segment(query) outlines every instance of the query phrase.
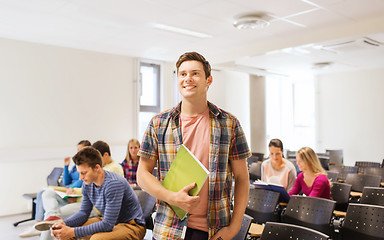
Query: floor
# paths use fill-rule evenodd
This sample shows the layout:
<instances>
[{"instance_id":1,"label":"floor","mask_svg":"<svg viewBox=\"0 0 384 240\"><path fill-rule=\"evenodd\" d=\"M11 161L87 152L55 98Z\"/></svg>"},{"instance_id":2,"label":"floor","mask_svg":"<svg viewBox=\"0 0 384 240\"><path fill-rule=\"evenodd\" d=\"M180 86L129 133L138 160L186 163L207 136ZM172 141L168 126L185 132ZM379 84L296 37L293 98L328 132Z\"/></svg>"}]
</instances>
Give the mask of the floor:
<instances>
[{"instance_id":1,"label":"floor","mask_svg":"<svg viewBox=\"0 0 384 240\"><path fill-rule=\"evenodd\" d=\"M27 213L28 214L21 214L2 217L0 217L0 231L2 234L1 239L12 240L18 240L23 239L18 236L18 235L25 230L33 226L34 222L35 221L30 221L23 223L20 224L16 227L13 226L13 223L24 219L30 218L31 214ZM34 240L38 240L40 238L37 236L33 237L27 238L26 239Z\"/></svg>"},{"instance_id":2,"label":"floor","mask_svg":"<svg viewBox=\"0 0 384 240\"><path fill-rule=\"evenodd\" d=\"M24 219L30 218L30 213L26 213L28 214L20 214L2 217L0 217L0 225L1 239L8 240L22 240L20 239L39 240L39 236L32 237L28 238L20 238L18 235L25 230L33 226L34 222L35 221L31 221L25 222L20 224L16 227L13 226L13 223ZM148 230L144 239L145 240L151 240L152 238L152 231Z\"/></svg>"}]
</instances>

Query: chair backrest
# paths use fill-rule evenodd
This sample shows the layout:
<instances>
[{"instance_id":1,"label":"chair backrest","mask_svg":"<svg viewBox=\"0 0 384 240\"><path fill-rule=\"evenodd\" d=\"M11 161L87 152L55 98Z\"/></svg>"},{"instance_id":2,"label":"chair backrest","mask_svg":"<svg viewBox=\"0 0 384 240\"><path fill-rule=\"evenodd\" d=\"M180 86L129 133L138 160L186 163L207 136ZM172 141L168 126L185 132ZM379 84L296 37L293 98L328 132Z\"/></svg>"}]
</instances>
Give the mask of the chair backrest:
<instances>
[{"instance_id":1,"label":"chair backrest","mask_svg":"<svg viewBox=\"0 0 384 240\"><path fill-rule=\"evenodd\" d=\"M330 159L329 152L325 152L327 153L316 153L320 162L322 166L325 170L329 170L329 163Z\"/></svg>"},{"instance_id":2,"label":"chair backrest","mask_svg":"<svg viewBox=\"0 0 384 240\"><path fill-rule=\"evenodd\" d=\"M380 176L361 174L348 174L345 180L345 182L352 185L351 191L352 190L353 191L362 192L364 187L366 186L371 187L379 187L381 182L381 178Z\"/></svg>"},{"instance_id":3,"label":"chair backrest","mask_svg":"<svg viewBox=\"0 0 384 240\"><path fill-rule=\"evenodd\" d=\"M247 235L253 218L250 216L246 214L244 214L240 230L234 238L231 239L234 240L243 240L247 239Z\"/></svg>"},{"instance_id":4,"label":"chair backrest","mask_svg":"<svg viewBox=\"0 0 384 240\"><path fill-rule=\"evenodd\" d=\"M146 222L146 227L151 229L153 228L153 224L151 216L152 212L156 202L156 198L155 198L146 192L142 190L134 190L136 194L137 195L143 212L143 216Z\"/></svg>"},{"instance_id":5,"label":"chair backrest","mask_svg":"<svg viewBox=\"0 0 384 240\"><path fill-rule=\"evenodd\" d=\"M249 170L249 174L250 180L254 180L261 179L261 164L263 163L259 162L256 162L252 163Z\"/></svg>"},{"instance_id":6,"label":"chair backrest","mask_svg":"<svg viewBox=\"0 0 384 240\"><path fill-rule=\"evenodd\" d=\"M292 239L325 240L329 239L329 236L325 234L315 230L305 227L291 224L272 222L266 222L265 226L260 239L263 240L283 240Z\"/></svg>"},{"instance_id":7,"label":"chair backrest","mask_svg":"<svg viewBox=\"0 0 384 240\"><path fill-rule=\"evenodd\" d=\"M381 176L382 180L384 180L384 168L370 167L366 167L368 168L364 168L364 174L370 175L374 175Z\"/></svg>"},{"instance_id":8,"label":"chair backrest","mask_svg":"<svg viewBox=\"0 0 384 240\"><path fill-rule=\"evenodd\" d=\"M362 204L355 204L351 203L348 207L345 219L341 228L343 239L354 240L358 240L362 239L366 240L371 239L383 239L384 233L384 207L382 206Z\"/></svg>"},{"instance_id":9,"label":"chair backrest","mask_svg":"<svg viewBox=\"0 0 384 240\"><path fill-rule=\"evenodd\" d=\"M248 202L246 209L246 213L252 217L254 222L260 223L264 223L268 221L278 221L278 216L275 210L279 199L280 193L258 188L250 189L249 193Z\"/></svg>"},{"instance_id":10,"label":"chair backrest","mask_svg":"<svg viewBox=\"0 0 384 240\"><path fill-rule=\"evenodd\" d=\"M365 169L368 168L380 168L381 166L382 165L378 162L359 161L356 161L355 164L356 167L358 167L358 172L361 173L365 173Z\"/></svg>"},{"instance_id":11,"label":"chair backrest","mask_svg":"<svg viewBox=\"0 0 384 240\"><path fill-rule=\"evenodd\" d=\"M343 150L339 149L340 150L331 150L327 149L326 152L329 153L329 164L334 165L343 165Z\"/></svg>"},{"instance_id":12,"label":"chair backrest","mask_svg":"<svg viewBox=\"0 0 384 240\"><path fill-rule=\"evenodd\" d=\"M308 197L295 195L292 196L282 217L282 222L288 223L295 224L311 228L322 232L327 234L331 234L330 222L336 202L335 201L322 198L312 197Z\"/></svg>"},{"instance_id":13,"label":"chair backrest","mask_svg":"<svg viewBox=\"0 0 384 240\"><path fill-rule=\"evenodd\" d=\"M48 186L60 186L61 184L60 182L61 176L63 172L63 168L61 167L55 167L47 177L47 182Z\"/></svg>"},{"instance_id":14,"label":"chair backrest","mask_svg":"<svg viewBox=\"0 0 384 240\"><path fill-rule=\"evenodd\" d=\"M331 171L340 173L338 175L338 179L340 179L345 180L348 174L353 173L357 173L358 169L358 167L354 166L341 166L331 165L329 166L330 170Z\"/></svg>"},{"instance_id":15,"label":"chair backrest","mask_svg":"<svg viewBox=\"0 0 384 240\"><path fill-rule=\"evenodd\" d=\"M339 179L338 178L339 173L334 171L327 171L327 177L331 182L335 182Z\"/></svg>"},{"instance_id":16,"label":"chair backrest","mask_svg":"<svg viewBox=\"0 0 384 240\"><path fill-rule=\"evenodd\" d=\"M252 152L252 157L259 159L257 160L261 162L264 160L264 153L262 153Z\"/></svg>"},{"instance_id":17,"label":"chair backrest","mask_svg":"<svg viewBox=\"0 0 384 240\"><path fill-rule=\"evenodd\" d=\"M363 204L367 204L384 206L384 188L378 187L364 187L362 194L362 196L360 202Z\"/></svg>"},{"instance_id":18,"label":"chair backrest","mask_svg":"<svg viewBox=\"0 0 384 240\"><path fill-rule=\"evenodd\" d=\"M337 204L341 204L348 203L349 198L352 185L351 184L334 182L332 184L331 193L331 197Z\"/></svg>"}]
</instances>

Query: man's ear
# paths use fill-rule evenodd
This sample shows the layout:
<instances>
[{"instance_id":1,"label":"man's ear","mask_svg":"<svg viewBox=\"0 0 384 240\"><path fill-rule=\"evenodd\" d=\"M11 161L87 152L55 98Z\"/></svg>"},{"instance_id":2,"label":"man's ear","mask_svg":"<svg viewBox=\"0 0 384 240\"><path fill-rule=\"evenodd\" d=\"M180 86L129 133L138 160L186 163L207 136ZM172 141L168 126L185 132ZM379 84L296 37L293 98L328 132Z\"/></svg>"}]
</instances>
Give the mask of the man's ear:
<instances>
[{"instance_id":1,"label":"man's ear","mask_svg":"<svg viewBox=\"0 0 384 240\"><path fill-rule=\"evenodd\" d=\"M98 164L96 164L95 169L97 171L102 170L102 167Z\"/></svg>"},{"instance_id":2,"label":"man's ear","mask_svg":"<svg viewBox=\"0 0 384 240\"><path fill-rule=\"evenodd\" d=\"M212 84L213 80L212 74L211 77L210 75L207 79L207 87L208 87Z\"/></svg>"}]
</instances>

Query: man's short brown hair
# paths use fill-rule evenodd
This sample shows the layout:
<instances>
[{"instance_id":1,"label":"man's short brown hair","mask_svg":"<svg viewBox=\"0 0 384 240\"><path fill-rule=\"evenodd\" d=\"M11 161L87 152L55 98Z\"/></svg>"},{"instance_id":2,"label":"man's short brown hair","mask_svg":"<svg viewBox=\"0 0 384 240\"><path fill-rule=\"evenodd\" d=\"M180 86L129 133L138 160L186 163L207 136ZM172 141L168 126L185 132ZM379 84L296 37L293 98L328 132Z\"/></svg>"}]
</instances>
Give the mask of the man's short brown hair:
<instances>
[{"instance_id":1,"label":"man's short brown hair","mask_svg":"<svg viewBox=\"0 0 384 240\"><path fill-rule=\"evenodd\" d=\"M204 70L206 79L207 78L211 76L211 67L208 61L200 54L196 52L186 52L180 56L177 62L176 61L177 73L179 70L179 68L183 62L188 61L197 61L202 62Z\"/></svg>"},{"instance_id":2,"label":"man's short brown hair","mask_svg":"<svg viewBox=\"0 0 384 240\"><path fill-rule=\"evenodd\" d=\"M78 166L84 164L86 164L93 169L98 165L101 167L102 167L102 158L100 152L96 149L92 147L88 146L83 148L80 151L74 155L73 158L74 163Z\"/></svg>"}]
</instances>

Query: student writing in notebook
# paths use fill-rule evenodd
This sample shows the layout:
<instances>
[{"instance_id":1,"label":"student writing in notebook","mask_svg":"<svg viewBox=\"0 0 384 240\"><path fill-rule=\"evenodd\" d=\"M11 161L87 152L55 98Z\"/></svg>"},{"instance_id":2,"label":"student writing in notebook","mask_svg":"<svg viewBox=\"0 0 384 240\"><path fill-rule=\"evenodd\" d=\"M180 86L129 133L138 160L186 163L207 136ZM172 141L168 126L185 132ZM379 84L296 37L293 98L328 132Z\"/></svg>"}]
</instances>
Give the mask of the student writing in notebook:
<instances>
[{"instance_id":1,"label":"student writing in notebook","mask_svg":"<svg viewBox=\"0 0 384 240\"><path fill-rule=\"evenodd\" d=\"M297 194L301 191L307 196L314 197L318 197L323 198L330 199L330 184L325 171L322 166L315 152L311 148L307 147L302 147L297 153L296 157L299 168L301 172L298 176L292 189L289 193L290 196Z\"/></svg>"},{"instance_id":2,"label":"student writing in notebook","mask_svg":"<svg viewBox=\"0 0 384 240\"><path fill-rule=\"evenodd\" d=\"M140 159L137 175L138 185L159 200L153 233L153 239L179 239L183 237L187 240L192 239L232 239L240 229L242 220L248 200L249 180L246 159L251 155L246 140L244 133L237 118L207 101L207 92L213 80L210 65L203 56L195 52L187 52L180 56L176 64L178 88L183 100L175 107L153 117L145 133L139 153ZM209 176L198 196L189 196L188 191L194 187L194 183L186 186L179 192L173 192L166 189L161 184L181 144L185 145L201 162L209 171ZM179 219L168 204L177 206L189 212L188 216L183 220ZM233 213L231 218L230 198L233 176L235 180L234 203ZM158 168L158 180L151 174L156 164Z\"/></svg>"}]
</instances>

